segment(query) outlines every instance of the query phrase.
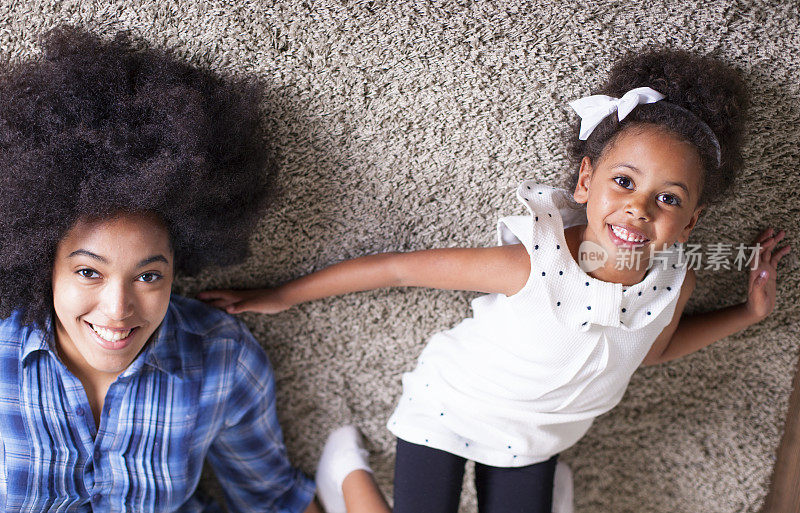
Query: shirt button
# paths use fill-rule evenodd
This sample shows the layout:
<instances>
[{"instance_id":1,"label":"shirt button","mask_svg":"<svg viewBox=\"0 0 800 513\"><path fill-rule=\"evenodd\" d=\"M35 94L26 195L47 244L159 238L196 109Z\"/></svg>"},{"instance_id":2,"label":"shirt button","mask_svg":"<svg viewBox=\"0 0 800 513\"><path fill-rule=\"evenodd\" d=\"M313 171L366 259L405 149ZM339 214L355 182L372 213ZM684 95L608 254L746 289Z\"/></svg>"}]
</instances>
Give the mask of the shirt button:
<instances>
[{"instance_id":1,"label":"shirt button","mask_svg":"<svg viewBox=\"0 0 800 513\"><path fill-rule=\"evenodd\" d=\"M102 495L99 493L95 493L92 497L92 502L95 503L95 504L100 502L102 498Z\"/></svg>"},{"instance_id":2,"label":"shirt button","mask_svg":"<svg viewBox=\"0 0 800 513\"><path fill-rule=\"evenodd\" d=\"M94 454L94 456L95 460L99 460L101 457L101 452L99 449L95 449Z\"/></svg>"},{"instance_id":3,"label":"shirt button","mask_svg":"<svg viewBox=\"0 0 800 513\"><path fill-rule=\"evenodd\" d=\"M75 411L75 412L78 416L82 416L84 415L84 411L82 407L78 407Z\"/></svg>"}]
</instances>

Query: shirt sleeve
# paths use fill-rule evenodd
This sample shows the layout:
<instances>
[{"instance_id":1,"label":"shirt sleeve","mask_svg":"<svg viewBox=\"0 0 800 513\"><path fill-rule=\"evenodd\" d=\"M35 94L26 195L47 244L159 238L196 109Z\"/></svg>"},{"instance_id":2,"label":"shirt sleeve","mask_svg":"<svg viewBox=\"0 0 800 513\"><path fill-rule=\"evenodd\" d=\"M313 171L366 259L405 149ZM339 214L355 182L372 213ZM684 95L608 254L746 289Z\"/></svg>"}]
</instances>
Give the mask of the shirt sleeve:
<instances>
[{"instance_id":1,"label":"shirt sleeve","mask_svg":"<svg viewBox=\"0 0 800 513\"><path fill-rule=\"evenodd\" d=\"M532 240L533 224L531 216L508 216L501 218L498 222L498 226L497 230L498 236L498 246L509 245L522 243L528 252L532 253Z\"/></svg>"},{"instance_id":2,"label":"shirt sleeve","mask_svg":"<svg viewBox=\"0 0 800 513\"><path fill-rule=\"evenodd\" d=\"M292 513L303 512L314 498L315 484L301 472L290 464L276 412L276 402L273 372L267 356L246 328L242 328L243 338L237 363L235 383L227 405L223 427L209 449L208 458L224 491L229 511L233 513L258 512Z\"/></svg>"}]
</instances>

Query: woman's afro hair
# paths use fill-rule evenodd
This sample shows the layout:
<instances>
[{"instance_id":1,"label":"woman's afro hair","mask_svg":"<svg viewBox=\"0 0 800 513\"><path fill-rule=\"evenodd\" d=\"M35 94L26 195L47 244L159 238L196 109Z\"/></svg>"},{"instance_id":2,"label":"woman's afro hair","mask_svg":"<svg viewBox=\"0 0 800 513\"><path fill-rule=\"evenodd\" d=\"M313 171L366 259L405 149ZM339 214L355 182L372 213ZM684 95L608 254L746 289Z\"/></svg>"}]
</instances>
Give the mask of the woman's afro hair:
<instances>
[{"instance_id":1,"label":"woman's afro hair","mask_svg":"<svg viewBox=\"0 0 800 513\"><path fill-rule=\"evenodd\" d=\"M44 36L42 58L0 68L0 283L0 318L19 308L25 312L25 322L42 326L52 310L51 274L57 245L77 219L108 219L121 212L151 212L165 223L175 253L175 271L190 276L210 265L230 265L247 257L249 238L270 196L273 160L265 146L259 114L260 88L248 80L224 78L193 66L159 50L137 48L124 32L109 42L78 28L62 26Z\"/></svg>"},{"instance_id":2,"label":"woman's afro hair","mask_svg":"<svg viewBox=\"0 0 800 513\"><path fill-rule=\"evenodd\" d=\"M733 187L736 175L742 164L741 149L743 128L748 100L746 87L740 75L735 69L716 59L697 55L681 50L651 49L634 53L615 63L605 84L590 94L602 94L619 98L631 89L642 87L650 87L666 96L665 100L638 106L620 123L615 115L607 116L594 130L586 141L578 140L580 120L566 132L571 162L575 170L566 183L568 190L574 190L578 179L578 169L584 155L596 162L626 127L640 126L644 123L655 124L696 146L703 163L704 173L698 205L712 204L722 199ZM717 151L713 141L698 119L703 121L716 136L720 146L721 163L717 166ZM686 112L669 104L676 105L691 112Z\"/></svg>"}]
</instances>

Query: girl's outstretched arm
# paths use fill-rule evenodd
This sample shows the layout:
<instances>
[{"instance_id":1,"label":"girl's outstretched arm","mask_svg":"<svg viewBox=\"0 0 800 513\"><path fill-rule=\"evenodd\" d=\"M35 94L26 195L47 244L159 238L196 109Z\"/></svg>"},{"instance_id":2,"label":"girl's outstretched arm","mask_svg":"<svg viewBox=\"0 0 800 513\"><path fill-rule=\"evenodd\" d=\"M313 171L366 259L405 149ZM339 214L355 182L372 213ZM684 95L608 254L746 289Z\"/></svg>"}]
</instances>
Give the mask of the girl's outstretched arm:
<instances>
[{"instance_id":1,"label":"girl's outstretched arm","mask_svg":"<svg viewBox=\"0 0 800 513\"><path fill-rule=\"evenodd\" d=\"M776 250L777 243L786 235L782 229L777 234L770 228L760 234L755 242L761 244L758 266L750 272L749 282L748 299L743 303L723 308L715 311L681 317L681 313L687 299L682 292L673 322L659 336L642 364L647 365L666 362L690 354L762 320L771 313L775 305L776 293L777 264L792 249L788 245Z\"/></svg>"},{"instance_id":2,"label":"girl's outstretched arm","mask_svg":"<svg viewBox=\"0 0 800 513\"><path fill-rule=\"evenodd\" d=\"M424 250L406 253L384 253L366 256L342 262L273 288L241 290L212 290L199 293L197 297L232 314L248 311L263 313L277 313L302 302L359 291L398 286L409 286L456 290L468 290L480 292L512 294L520 290L527 281L530 271L530 256L522 244L483 248L455 248Z\"/></svg>"}]
</instances>

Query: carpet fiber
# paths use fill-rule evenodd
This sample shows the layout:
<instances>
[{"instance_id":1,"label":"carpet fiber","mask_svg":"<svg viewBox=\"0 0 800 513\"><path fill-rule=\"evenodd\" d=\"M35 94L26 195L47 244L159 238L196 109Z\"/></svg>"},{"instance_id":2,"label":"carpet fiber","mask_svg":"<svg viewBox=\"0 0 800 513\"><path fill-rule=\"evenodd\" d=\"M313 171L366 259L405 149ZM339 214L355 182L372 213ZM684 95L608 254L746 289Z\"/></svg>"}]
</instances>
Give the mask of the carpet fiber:
<instances>
[{"instance_id":1,"label":"carpet fiber","mask_svg":"<svg viewBox=\"0 0 800 513\"><path fill-rule=\"evenodd\" d=\"M217 285L245 287L274 284L346 258L379 251L493 244L497 216L524 212L514 198L515 185L528 176L557 185L568 171L560 132L573 117L565 102L585 94L602 79L616 56L654 42L722 56L743 70L753 98L745 152L746 164L735 196L702 216L692 243L748 243L767 225L784 227L796 247L799 212L796 202L800 159L800 25L797 2L650 1L478 2L298 1L147 1L111 2L0 0L0 59L23 59L37 51L36 35L63 21L78 24L108 35L124 28L156 47L170 48L193 62L227 73L256 76L266 82L264 117L279 152L281 195L253 238L253 256L244 265L178 281L177 289L186 295ZM636 372L621 405L597 420L585 438L561 456L574 470L577 513L756 512L764 502L783 426L798 351L800 288L797 259L791 252L780 268L777 309L769 319L687 358ZM311 475L327 432L344 423L355 423L364 430L380 484L390 493L394 441L384 425L400 392L400 374L412 368L429 335L468 316L471 293L395 288L319 301L273 316L242 316L269 353L278 378L280 416L292 459ZM702 270L688 311L713 309L745 300L745 272ZM468 484L462 511L475 511L474 492Z\"/></svg>"}]
</instances>

